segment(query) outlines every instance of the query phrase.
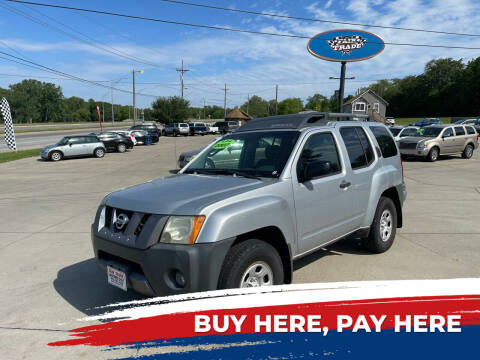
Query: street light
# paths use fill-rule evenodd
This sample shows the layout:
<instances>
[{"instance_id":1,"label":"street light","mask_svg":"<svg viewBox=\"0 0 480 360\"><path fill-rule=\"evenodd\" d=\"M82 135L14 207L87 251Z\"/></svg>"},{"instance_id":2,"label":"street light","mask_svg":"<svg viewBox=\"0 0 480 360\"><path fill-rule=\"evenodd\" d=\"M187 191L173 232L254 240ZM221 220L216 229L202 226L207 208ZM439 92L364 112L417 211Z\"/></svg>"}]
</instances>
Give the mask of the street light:
<instances>
[{"instance_id":1,"label":"street light","mask_svg":"<svg viewBox=\"0 0 480 360\"><path fill-rule=\"evenodd\" d=\"M136 108L135 89L135 73L138 73L143 74L144 72L144 70L132 70L132 85L133 89L132 94L133 92L133 125L135 125L136 121Z\"/></svg>"}]
</instances>

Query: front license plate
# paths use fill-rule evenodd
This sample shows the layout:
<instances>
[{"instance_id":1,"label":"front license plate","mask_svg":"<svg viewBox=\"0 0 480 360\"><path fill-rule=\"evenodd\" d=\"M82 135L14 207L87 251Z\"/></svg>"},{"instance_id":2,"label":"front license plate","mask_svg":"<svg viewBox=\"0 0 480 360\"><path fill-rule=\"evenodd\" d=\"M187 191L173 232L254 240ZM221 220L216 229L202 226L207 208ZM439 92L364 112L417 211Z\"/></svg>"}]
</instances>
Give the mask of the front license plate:
<instances>
[{"instance_id":1,"label":"front license plate","mask_svg":"<svg viewBox=\"0 0 480 360\"><path fill-rule=\"evenodd\" d=\"M117 287L125 291L127 291L126 280L126 276L125 272L119 270L107 265L107 271L108 283Z\"/></svg>"}]
</instances>

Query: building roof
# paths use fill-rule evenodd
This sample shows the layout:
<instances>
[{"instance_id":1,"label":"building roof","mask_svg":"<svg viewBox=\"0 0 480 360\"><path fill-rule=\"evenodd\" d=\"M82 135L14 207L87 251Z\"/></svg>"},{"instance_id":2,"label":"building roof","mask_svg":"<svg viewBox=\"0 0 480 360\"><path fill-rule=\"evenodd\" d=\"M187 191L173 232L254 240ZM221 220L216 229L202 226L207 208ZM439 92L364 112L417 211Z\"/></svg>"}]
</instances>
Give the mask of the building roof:
<instances>
[{"instance_id":1,"label":"building roof","mask_svg":"<svg viewBox=\"0 0 480 360\"><path fill-rule=\"evenodd\" d=\"M344 105L347 105L352 103L360 98L365 94L369 92L370 93L372 94L387 105L388 105L388 102L371 89L367 89L367 90L352 98L344 103Z\"/></svg>"},{"instance_id":2,"label":"building roof","mask_svg":"<svg viewBox=\"0 0 480 360\"><path fill-rule=\"evenodd\" d=\"M238 108L236 108L230 112L225 118L226 119L240 119L249 120L253 118L250 116L245 112Z\"/></svg>"}]
</instances>

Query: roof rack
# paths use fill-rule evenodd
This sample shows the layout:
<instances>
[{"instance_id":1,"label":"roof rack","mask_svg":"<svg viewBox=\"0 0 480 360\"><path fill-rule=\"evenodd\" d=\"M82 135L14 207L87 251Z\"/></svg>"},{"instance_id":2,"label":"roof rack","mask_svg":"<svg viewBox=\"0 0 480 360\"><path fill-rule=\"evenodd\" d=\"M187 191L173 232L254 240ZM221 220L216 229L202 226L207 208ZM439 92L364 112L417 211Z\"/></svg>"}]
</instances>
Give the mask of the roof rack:
<instances>
[{"instance_id":1,"label":"roof rack","mask_svg":"<svg viewBox=\"0 0 480 360\"><path fill-rule=\"evenodd\" d=\"M308 127L326 125L332 121L347 121L351 120L370 121L373 119L368 115L360 115L349 113L340 113L318 112L310 111L312 112L302 112L297 114L270 116L271 117L256 118L249 121L244 125L240 127L237 131L247 131L271 129L300 129Z\"/></svg>"}]
</instances>

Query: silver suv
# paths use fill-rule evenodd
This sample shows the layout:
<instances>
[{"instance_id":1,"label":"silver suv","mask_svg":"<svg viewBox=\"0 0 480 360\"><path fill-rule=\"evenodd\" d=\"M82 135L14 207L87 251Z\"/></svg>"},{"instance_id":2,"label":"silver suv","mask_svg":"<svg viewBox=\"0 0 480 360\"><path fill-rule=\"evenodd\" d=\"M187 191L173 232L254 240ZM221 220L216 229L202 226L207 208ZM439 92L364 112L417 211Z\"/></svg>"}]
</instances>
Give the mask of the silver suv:
<instances>
[{"instance_id":1,"label":"silver suv","mask_svg":"<svg viewBox=\"0 0 480 360\"><path fill-rule=\"evenodd\" d=\"M106 151L104 144L95 136L87 135L73 135L71 136L67 136L63 138L56 144L47 146L42 149L40 154L42 158L46 160L58 161L65 158L78 157L93 156L99 158L103 157Z\"/></svg>"},{"instance_id":2,"label":"silver suv","mask_svg":"<svg viewBox=\"0 0 480 360\"><path fill-rule=\"evenodd\" d=\"M349 235L361 238L366 247L377 254L391 248L398 227L402 227L402 205L406 196L400 155L392 135L382 123L331 120L345 115L312 112L299 114L253 119L233 133L223 137L204 149L176 176L156 180L111 193L104 198L97 212L91 231L95 256L99 265L107 275L109 283L124 290L131 288L147 295L166 295L218 289L283 284L292 282L293 261Z\"/></svg>"}]
</instances>

